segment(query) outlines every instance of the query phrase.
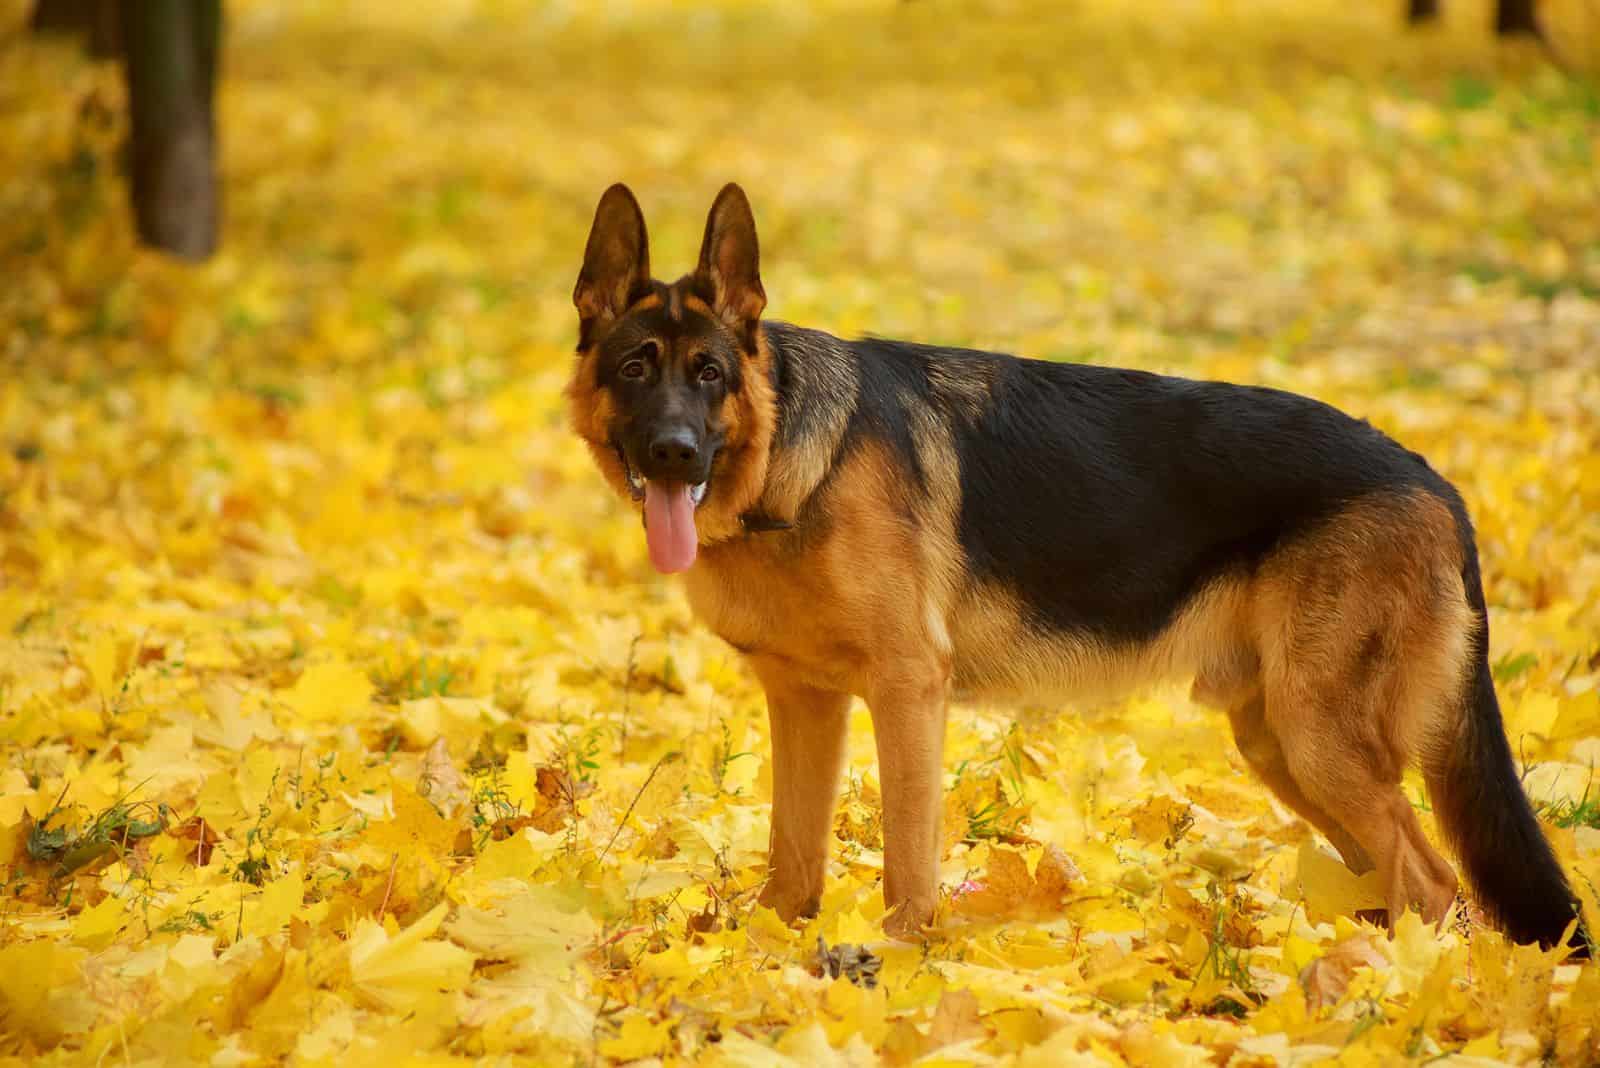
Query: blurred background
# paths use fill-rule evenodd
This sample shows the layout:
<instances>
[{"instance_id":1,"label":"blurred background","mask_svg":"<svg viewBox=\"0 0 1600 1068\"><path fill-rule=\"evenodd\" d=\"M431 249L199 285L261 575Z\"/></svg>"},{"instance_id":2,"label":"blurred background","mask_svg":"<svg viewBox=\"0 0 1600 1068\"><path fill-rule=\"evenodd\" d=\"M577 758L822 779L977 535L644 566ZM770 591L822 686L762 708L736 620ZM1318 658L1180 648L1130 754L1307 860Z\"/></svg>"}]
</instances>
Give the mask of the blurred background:
<instances>
[{"instance_id":1,"label":"blurred background","mask_svg":"<svg viewBox=\"0 0 1600 1068\"><path fill-rule=\"evenodd\" d=\"M26 345L32 362L89 330L110 360L161 309L183 326L170 358L202 361L210 347L249 348L253 358L397 359L450 333L474 353L500 355L516 343L555 343L571 332L566 295L594 198L613 179L629 180L643 199L665 272L687 265L710 193L731 178L750 187L767 247L773 313L859 330L1006 345L1049 356L1114 348L1122 358L1243 336L1306 353L1384 332L1366 316L1404 315L1407 348L1452 331L1427 320L1463 284L1541 300L1596 292L1595 144L1600 7L1594 0L1413 3L1389 2L986 2L440 3L136 3L126 20L108 0L7 0L4 6L4 242L9 357ZM212 264L193 273L167 272L134 249L136 216L148 242ZM177 307L146 288L153 281L203 288L210 300ZM148 104L133 106L114 57L123 52ZM1537 35L1496 36L1496 19L1513 27L1532 9ZM1508 343L1528 323L1521 313L1497 318Z\"/></svg>"}]
</instances>

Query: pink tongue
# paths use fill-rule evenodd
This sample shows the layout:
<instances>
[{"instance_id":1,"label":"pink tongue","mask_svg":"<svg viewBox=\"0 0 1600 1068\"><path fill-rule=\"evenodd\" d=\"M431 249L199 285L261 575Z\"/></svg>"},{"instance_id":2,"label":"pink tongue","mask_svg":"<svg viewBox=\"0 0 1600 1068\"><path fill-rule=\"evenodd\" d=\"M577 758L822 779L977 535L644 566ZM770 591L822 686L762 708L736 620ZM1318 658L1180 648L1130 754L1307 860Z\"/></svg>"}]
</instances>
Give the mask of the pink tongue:
<instances>
[{"instance_id":1,"label":"pink tongue","mask_svg":"<svg viewBox=\"0 0 1600 1068\"><path fill-rule=\"evenodd\" d=\"M645 485L645 518L647 542L652 564L662 573L673 573L685 570L694 563L697 551L697 536L689 485L685 482L660 482L649 479Z\"/></svg>"}]
</instances>

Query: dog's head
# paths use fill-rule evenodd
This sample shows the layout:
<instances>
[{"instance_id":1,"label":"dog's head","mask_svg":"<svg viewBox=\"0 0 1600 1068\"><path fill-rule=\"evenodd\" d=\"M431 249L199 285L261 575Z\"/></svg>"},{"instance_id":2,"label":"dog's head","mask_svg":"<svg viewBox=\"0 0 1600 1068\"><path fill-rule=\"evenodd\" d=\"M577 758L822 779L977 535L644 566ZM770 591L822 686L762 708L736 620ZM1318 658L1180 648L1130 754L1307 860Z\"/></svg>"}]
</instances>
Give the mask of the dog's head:
<instances>
[{"instance_id":1,"label":"dog's head","mask_svg":"<svg viewBox=\"0 0 1600 1068\"><path fill-rule=\"evenodd\" d=\"M759 275L756 229L748 201L738 185L726 185L712 206L696 271L668 285L651 278L645 221L636 199L625 185L615 184L604 193L597 208L573 298L580 317L578 361L569 390L573 425L612 484L642 506L651 561L662 572L682 571L694 563L699 543L733 535L740 513L756 503L763 482L773 420L773 392L758 323L766 301Z\"/></svg>"}]
</instances>

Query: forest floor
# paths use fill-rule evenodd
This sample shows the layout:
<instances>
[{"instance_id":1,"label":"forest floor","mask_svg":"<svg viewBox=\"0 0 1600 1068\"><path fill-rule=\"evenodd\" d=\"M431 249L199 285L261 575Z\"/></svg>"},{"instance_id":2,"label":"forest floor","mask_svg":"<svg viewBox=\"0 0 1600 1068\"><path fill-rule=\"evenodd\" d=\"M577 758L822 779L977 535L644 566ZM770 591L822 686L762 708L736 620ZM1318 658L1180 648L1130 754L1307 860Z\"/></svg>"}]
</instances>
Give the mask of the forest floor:
<instances>
[{"instance_id":1,"label":"forest floor","mask_svg":"<svg viewBox=\"0 0 1600 1068\"><path fill-rule=\"evenodd\" d=\"M114 69L27 39L10 0L0 33L0 1055L29 1064L603 1062L1035 1064L1593 1063L1600 1052L1600 968L1509 945L1465 908L1442 934L1410 917L1390 935L1354 917L1380 898L1245 771L1222 717L1173 686L1109 705L953 709L948 740L942 925L925 948L882 941L880 809L867 716L859 706L823 913L793 929L757 906L769 808L768 746L761 694L732 652L691 620L679 585L649 570L638 517L607 491L564 422L561 394L577 330L570 295L597 195L620 178L641 195L661 275L689 269L712 195L736 178L755 203L770 315L809 326L1270 384L1338 403L1425 454L1462 489L1478 526L1506 725L1549 834L1595 921L1600 868L1600 255L1600 89L1551 65L1537 46L1494 42L1483 3L1449 3L1445 24L1412 34L1387 2L1037 2L554 4L231 3L220 107L227 221L221 254L196 268L134 248L120 179L121 89ZM1598 17L1579 1L1545 6L1567 28ZM819 938L843 975L817 975ZM1434 832L1420 783L1406 788Z\"/></svg>"}]
</instances>

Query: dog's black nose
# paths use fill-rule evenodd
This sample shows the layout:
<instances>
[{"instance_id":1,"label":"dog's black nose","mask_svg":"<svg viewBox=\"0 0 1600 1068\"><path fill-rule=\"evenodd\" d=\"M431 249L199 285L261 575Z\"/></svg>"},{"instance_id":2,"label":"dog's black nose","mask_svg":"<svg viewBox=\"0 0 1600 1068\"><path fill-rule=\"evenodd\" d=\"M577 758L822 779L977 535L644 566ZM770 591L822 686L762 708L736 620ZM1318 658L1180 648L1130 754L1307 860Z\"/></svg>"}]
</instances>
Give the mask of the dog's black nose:
<instances>
[{"instance_id":1,"label":"dog's black nose","mask_svg":"<svg viewBox=\"0 0 1600 1068\"><path fill-rule=\"evenodd\" d=\"M701 450L697 436L689 428L680 427L660 431L652 438L649 448L651 477L690 482L699 480L702 475Z\"/></svg>"}]
</instances>

